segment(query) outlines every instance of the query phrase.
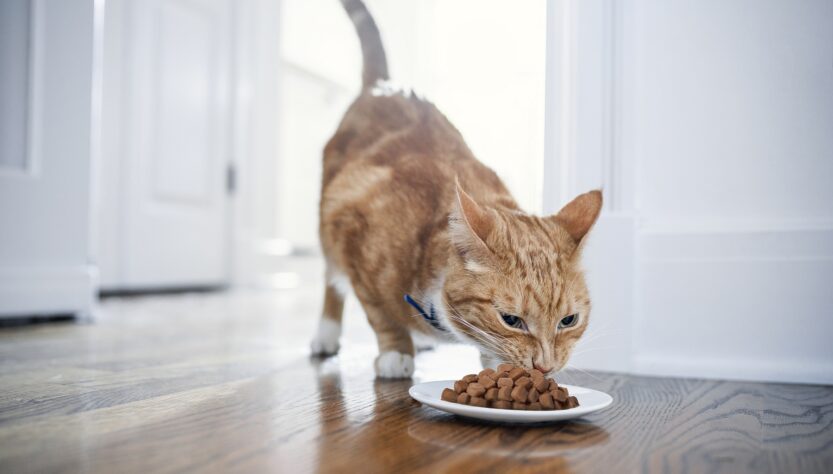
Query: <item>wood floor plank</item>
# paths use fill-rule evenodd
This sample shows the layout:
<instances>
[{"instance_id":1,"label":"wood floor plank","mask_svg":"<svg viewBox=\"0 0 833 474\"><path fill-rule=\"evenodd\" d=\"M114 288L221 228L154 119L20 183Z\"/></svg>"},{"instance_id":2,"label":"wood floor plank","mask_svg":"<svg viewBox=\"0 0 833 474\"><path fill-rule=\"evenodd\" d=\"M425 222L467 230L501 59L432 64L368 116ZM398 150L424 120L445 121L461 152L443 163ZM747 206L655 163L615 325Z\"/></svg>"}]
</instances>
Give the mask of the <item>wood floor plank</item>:
<instances>
[{"instance_id":1,"label":"wood floor plank","mask_svg":"<svg viewBox=\"0 0 833 474\"><path fill-rule=\"evenodd\" d=\"M575 371L558 374L560 382L600 389L615 397L612 407L570 422L533 426L499 425L467 420L420 405L406 394L413 382L455 377L479 368L477 352L460 346L446 346L418 354L414 381L381 381L373 379L373 338L360 314L347 314L348 336L340 355L329 359L309 358L305 344L315 325L316 296L311 293L273 293L259 292L155 297L106 301L95 324L62 324L0 330L0 472L336 472L625 472L833 472L833 387L644 377Z\"/></svg>"}]
</instances>

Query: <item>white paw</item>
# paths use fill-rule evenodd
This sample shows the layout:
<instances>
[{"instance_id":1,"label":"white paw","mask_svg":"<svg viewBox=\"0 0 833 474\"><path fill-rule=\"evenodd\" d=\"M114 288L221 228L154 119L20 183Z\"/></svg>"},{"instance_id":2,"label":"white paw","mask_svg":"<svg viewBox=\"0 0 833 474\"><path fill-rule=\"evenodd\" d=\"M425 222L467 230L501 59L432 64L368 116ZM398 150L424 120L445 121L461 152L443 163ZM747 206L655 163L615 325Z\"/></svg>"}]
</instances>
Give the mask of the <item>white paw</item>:
<instances>
[{"instance_id":1,"label":"white paw","mask_svg":"<svg viewBox=\"0 0 833 474\"><path fill-rule=\"evenodd\" d=\"M410 378L414 371L414 360L412 356L395 351L388 351L381 354L376 358L375 365L376 374L378 378Z\"/></svg>"},{"instance_id":2,"label":"white paw","mask_svg":"<svg viewBox=\"0 0 833 474\"><path fill-rule=\"evenodd\" d=\"M333 321L325 317L320 320L317 334L311 342L311 351L313 355L332 355L337 353L340 347L339 340L341 333L341 324Z\"/></svg>"}]
</instances>

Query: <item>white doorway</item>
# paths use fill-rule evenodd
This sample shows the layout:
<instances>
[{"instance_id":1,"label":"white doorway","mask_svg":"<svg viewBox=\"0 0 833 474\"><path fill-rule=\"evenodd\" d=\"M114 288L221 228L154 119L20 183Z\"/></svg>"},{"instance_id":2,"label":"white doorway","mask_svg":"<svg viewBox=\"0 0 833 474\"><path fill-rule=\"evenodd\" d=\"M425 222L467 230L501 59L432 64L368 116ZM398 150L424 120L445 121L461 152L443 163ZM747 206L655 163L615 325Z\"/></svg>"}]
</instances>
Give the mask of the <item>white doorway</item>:
<instances>
[{"instance_id":1,"label":"white doorway","mask_svg":"<svg viewBox=\"0 0 833 474\"><path fill-rule=\"evenodd\" d=\"M231 85L231 62L234 1L228 0L109 0L105 17L102 149L99 250L102 290L137 290L226 285L230 277L230 139L232 122Z\"/></svg>"}]
</instances>

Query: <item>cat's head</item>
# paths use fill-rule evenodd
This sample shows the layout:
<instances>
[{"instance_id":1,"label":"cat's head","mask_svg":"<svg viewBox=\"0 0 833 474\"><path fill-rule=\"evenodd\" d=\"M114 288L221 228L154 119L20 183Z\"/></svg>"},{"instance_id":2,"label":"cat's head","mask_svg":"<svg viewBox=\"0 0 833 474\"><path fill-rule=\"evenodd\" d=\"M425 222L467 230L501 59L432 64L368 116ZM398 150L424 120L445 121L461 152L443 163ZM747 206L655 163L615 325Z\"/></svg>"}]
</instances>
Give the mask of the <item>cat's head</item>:
<instances>
[{"instance_id":1,"label":"cat's head","mask_svg":"<svg viewBox=\"0 0 833 474\"><path fill-rule=\"evenodd\" d=\"M555 215L548 217L536 217L516 211L501 210L480 205L458 186L456 207L450 218L450 237L459 257L447 272L443 292L445 314L453 332L501 360L530 368L537 367L543 371L561 369L566 363L574 346L588 325L591 303L580 262L581 249L602 208L602 195L600 191L592 191L578 196Z\"/></svg>"}]
</instances>

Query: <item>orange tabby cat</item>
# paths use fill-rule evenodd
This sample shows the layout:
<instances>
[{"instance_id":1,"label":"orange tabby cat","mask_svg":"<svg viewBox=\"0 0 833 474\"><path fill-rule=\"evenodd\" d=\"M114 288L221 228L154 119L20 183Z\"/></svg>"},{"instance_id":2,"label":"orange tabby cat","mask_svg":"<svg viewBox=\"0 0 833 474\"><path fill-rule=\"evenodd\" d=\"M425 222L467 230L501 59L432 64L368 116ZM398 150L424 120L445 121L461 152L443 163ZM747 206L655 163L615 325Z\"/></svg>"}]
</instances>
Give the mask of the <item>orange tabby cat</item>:
<instances>
[{"instance_id":1,"label":"orange tabby cat","mask_svg":"<svg viewBox=\"0 0 833 474\"><path fill-rule=\"evenodd\" d=\"M487 364L501 360L547 372L562 368L589 321L590 301L579 261L581 245L603 206L601 192L594 191L578 196L554 216L538 217L522 212L497 175L473 156L457 129L429 102L389 87L386 59L378 29L361 0L341 0L359 33L364 62L363 88L325 148L320 217L320 238L327 264L328 285L325 292L323 314L312 349L315 354L334 354L339 348L345 282L349 283L362 305L377 336L379 353L374 365L378 378L410 377L414 370L414 333L472 343L480 349Z\"/></svg>"}]
</instances>

